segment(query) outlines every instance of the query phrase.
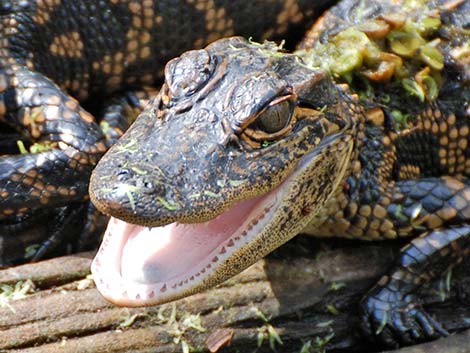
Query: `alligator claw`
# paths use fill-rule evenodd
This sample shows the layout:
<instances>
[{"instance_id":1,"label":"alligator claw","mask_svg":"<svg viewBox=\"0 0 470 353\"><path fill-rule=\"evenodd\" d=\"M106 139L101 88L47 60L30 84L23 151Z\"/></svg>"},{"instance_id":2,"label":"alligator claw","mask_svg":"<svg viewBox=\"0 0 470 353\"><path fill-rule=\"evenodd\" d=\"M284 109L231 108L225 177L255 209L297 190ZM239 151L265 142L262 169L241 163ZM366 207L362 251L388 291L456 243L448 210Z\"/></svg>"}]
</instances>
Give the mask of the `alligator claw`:
<instances>
[{"instance_id":1,"label":"alligator claw","mask_svg":"<svg viewBox=\"0 0 470 353\"><path fill-rule=\"evenodd\" d=\"M386 288L377 288L361 301L360 306L363 313L361 327L362 331L370 338L383 344L388 347L396 347L400 345L407 345L422 341L449 335L442 325L423 310L414 294L404 295L397 291L392 291Z\"/></svg>"}]
</instances>

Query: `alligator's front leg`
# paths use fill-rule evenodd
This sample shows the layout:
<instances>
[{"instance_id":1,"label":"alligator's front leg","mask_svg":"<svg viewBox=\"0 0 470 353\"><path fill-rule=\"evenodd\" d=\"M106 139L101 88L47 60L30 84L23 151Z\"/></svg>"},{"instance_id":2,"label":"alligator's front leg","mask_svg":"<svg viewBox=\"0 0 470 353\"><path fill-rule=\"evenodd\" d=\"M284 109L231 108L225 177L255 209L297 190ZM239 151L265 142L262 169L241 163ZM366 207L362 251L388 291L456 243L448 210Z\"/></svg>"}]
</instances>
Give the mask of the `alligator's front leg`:
<instances>
[{"instance_id":1,"label":"alligator's front leg","mask_svg":"<svg viewBox=\"0 0 470 353\"><path fill-rule=\"evenodd\" d=\"M51 81L39 74L22 67L7 67L4 72L0 72L0 111L0 120L21 131L32 143L29 153L0 157L0 188L1 192L0 219L13 215L21 215L40 208L61 206L74 201L83 201L87 196L88 178L94 166L106 149L104 138L93 116L84 110L76 100L66 94Z\"/></svg>"},{"instance_id":2,"label":"alligator's front leg","mask_svg":"<svg viewBox=\"0 0 470 353\"><path fill-rule=\"evenodd\" d=\"M388 345L394 346L398 342L406 344L411 344L417 340L449 335L447 331L421 307L417 291L429 281L444 273L454 265L460 262L470 249L470 225L462 225L429 232L418 238L402 250L392 271L381 278L378 283L361 302L361 309L364 314L362 318L365 331L377 336Z\"/></svg>"},{"instance_id":3,"label":"alligator's front leg","mask_svg":"<svg viewBox=\"0 0 470 353\"><path fill-rule=\"evenodd\" d=\"M388 217L397 227L399 234L427 229L420 237L414 239L409 245L402 249L394 267L376 285L361 302L363 328L373 337L391 347L399 343L408 344L428 338L448 335L447 331L420 306L419 290L428 283L442 276L451 268L470 253L470 185L469 181L446 177L444 178L431 178L398 182L393 188L392 202L388 205Z\"/></svg>"}]
</instances>

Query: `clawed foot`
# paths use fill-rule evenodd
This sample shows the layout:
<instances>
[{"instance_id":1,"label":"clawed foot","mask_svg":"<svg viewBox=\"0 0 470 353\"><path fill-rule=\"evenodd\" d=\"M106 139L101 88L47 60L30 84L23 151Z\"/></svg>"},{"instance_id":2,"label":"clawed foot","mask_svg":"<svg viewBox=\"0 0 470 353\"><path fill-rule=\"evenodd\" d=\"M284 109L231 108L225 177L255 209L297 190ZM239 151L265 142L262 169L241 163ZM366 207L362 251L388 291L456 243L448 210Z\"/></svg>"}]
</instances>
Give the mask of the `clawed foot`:
<instances>
[{"instance_id":1,"label":"clawed foot","mask_svg":"<svg viewBox=\"0 0 470 353\"><path fill-rule=\"evenodd\" d=\"M415 295L411 294L404 295L400 292L391 290L387 288L377 288L361 301L360 306L362 312L361 329L371 338L389 347L396 347L400 345L409 345L420 341L429 340L450 334L443 328L441 324L424 311L420 305Z\"/></svg>"}]
</instances>

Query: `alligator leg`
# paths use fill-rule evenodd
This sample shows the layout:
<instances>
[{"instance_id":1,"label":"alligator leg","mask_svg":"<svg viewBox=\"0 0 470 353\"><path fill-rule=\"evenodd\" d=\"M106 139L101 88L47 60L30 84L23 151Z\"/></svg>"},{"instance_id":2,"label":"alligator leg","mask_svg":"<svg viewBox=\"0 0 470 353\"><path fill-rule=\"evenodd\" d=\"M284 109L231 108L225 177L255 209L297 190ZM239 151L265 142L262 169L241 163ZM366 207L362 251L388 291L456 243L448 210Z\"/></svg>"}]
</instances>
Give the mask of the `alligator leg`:
<instances>
[{"instance_id":1,"label":"alligator leg","mask_svg":"<svg viewBox=\"0 0 470 353\"><path fill-rule=\"evenodd\" d=\"M388 207L388 216L392 219L400 235L407 231L413 233L421 230L423 233L401 251L395 265L388 274L383 277L361 302L363 327L368 334L391 347L401 343L407 344L424 339L447 335L447 331L435 320L424 311L420 304L419 291L424 285L442 276L457 263L470 254L470 187L467 180L444 177L398 182L393 186L394 194Z\"/></svg>"},{"instance_id":2,"label":"alligator leg","mask_svg":"<svg viewBox=\"0 0 470 353\"><path fill-rule=\"evenodd\" d=\"M63 206L71 202L82 201L87 198L88 180L91 171L98 160L106 150L104 138L93 116L84 110L76 100L66 94L51 81L39 74L22 67L16 67L15 70L8 69L8 73L0 71L0 105L0 120L19 130L32 143L30 151L35 148L37 153L27 153L0 157L0 219L13 215L23 215L31 211L42 208Z\"/></svg>"},{"instance_id":3,"label":"alligator leg","mask_svg":"<svg viewBox=\"0 0 470 353\"><path fill-rule=\"evenodd\" d=\"M414 240L401 251L394 268L390 273L382 277L378 283L361 302L361 308L365 314L363 318L363 324L366 331L374 333L385 343L392 346L398 341L405 344L410 344L425 337L430 338L448 335L447 331L434 319L422 309L416 291L428 281L445 272L468 255L470 248L470 225L464 225L428 232Z\"/></svg>"}]
</instances>

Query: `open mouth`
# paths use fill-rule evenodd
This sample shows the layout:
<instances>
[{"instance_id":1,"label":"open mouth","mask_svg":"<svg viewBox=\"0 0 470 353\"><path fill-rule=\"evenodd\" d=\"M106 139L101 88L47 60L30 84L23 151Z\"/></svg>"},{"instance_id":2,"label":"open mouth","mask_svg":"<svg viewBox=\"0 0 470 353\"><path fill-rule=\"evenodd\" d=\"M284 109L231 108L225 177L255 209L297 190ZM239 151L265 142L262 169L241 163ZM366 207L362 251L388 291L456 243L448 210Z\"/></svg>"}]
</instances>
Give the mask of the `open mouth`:
<instances>
[{"instance_id":1,"label":"open mouth","mask_svg":"<svg viewBox=\"0 0 470 353\"><path fill-rule=\"evenodd\" d=\"M336 189L343 178L353 144L344 144L346 149L337 151L341 158L326 158L322 151L330 151L327 146L336 144L339 133L325 137L320 144L301 158L288 177L279 185L265 194L236 203L215 218L204 223L183 224L176 222L163 226L151 228L127 223L115 218L111 218L100 248L92 264L92 271L97 287L104 297L115 304L126 306L142 306L159 304L181 298L218 284L239 272L287 241L304 228L316 213L320 211L331 193ZM298 193L309 193L308 202L300 202ZM325 181L319 184L305 181L313 179ZM331 174L337 176L333 179L329 178ZM303 213L306 206L309 212ZM314 196L322 194L321 198ZM312 209L309 205L316 205Z\"/></svg>"},{"instance_id":2,"label":"open mouth","mask_svg":"<svg viewBox=\"0 0 470 353\"><path fill-rule=\"evenodd\" d=\"M216 269L238 250L253 240L272 220L281 202L285 182L264 195L237 203L216 218L205 223L183 224L175 222L161 227L150 228L127 223L115 218L111 218L101 246L92 264L92 270L97 287L106 299L119 305L130 306L152 305L176 299L192 293L205 286L207 280Z\"/></svg>"}]
</instances>

